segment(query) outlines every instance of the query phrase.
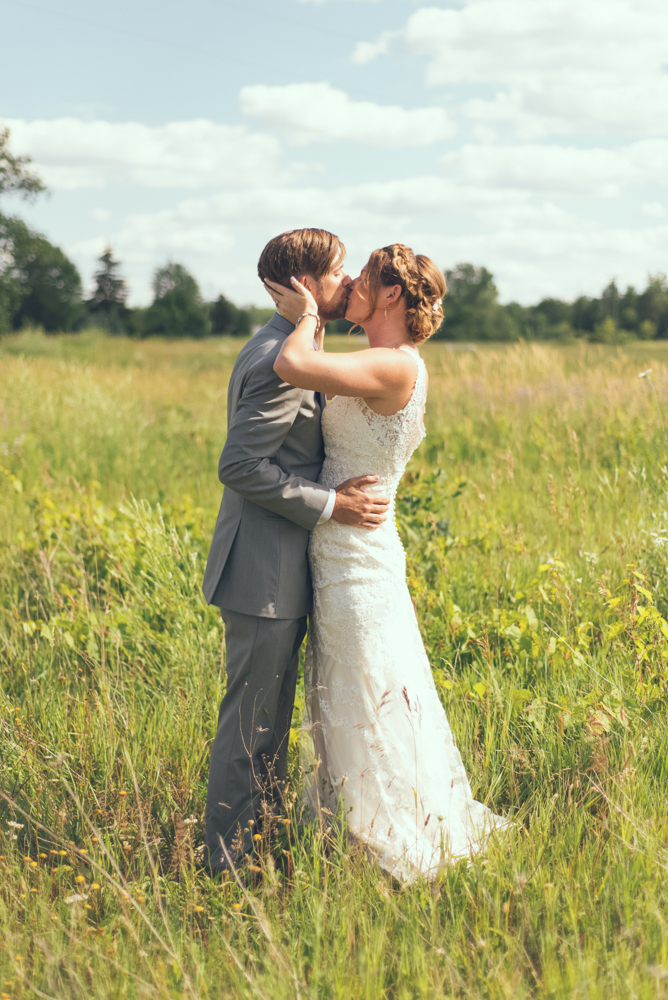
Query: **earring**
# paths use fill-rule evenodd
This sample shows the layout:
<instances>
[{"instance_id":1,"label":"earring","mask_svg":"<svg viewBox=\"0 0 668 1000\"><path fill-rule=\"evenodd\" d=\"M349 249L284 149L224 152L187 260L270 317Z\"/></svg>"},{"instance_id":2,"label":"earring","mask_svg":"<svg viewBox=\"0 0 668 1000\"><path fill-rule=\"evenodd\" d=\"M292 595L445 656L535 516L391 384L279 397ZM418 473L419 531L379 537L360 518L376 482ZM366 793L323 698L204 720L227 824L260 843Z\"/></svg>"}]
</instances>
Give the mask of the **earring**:
<instances>
[{"instance_id":1,"label":"earring","mask_svg":"<svg viewBox=\"0 0 668 1000\"><path fill-rule=\"evenodd\" d=\"M384 313L384 318L386 322L387 320L387 308L385 308Z\"/></svg>"}]
</instances>

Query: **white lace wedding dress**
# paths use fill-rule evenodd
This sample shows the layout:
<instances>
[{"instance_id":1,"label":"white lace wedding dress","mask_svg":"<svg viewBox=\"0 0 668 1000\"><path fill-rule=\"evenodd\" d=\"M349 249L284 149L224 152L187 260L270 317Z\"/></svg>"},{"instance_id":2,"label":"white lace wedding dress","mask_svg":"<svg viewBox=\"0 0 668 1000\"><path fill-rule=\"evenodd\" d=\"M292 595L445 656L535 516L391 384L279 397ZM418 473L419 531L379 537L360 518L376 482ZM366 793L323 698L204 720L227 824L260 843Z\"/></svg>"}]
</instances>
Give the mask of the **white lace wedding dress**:
<instances>
[{"instance_id":1,"label":"white lace wedding dress","mask_svg":"<svg viewBox=\"0 0 668 1000\"><path fill-rule=\"evenodd\" d=\"M305 770L305 800L321 815L337 814L341 798L347 829L375 855L382 867L402 881L413 881L419 874L433 878L447 862L479 852L492 830L509 824L473 798L463 764L434 685L405 578L406 558L394 520L394 496L408 460L424 435L423 418L427 378L424 363L415 350L406 347L417 362L417 378L411 399L400 412L385 417L371 410L361 398L337 396L324 409L322 424L326 455L319 482L332 487L351 477L372 473L381 476L376 490L393 498L387 521L375 530L348 527L331 520L312 530L309 549L315 599L306 654L306 699L301 738L301 762Z\"/></svg>"}]
</instances>

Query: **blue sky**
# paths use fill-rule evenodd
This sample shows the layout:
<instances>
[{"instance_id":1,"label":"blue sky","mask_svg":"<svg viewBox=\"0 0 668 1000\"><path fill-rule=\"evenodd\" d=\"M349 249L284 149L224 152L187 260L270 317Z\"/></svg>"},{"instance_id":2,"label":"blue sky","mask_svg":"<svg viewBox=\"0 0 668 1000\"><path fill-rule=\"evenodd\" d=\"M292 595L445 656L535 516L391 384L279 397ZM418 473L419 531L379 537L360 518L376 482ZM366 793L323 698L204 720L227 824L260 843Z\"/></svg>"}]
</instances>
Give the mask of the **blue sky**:
<instances>
[{"instance_id":1,"label":"blue sky","mask_svg":"<svg viewBox=\"0 0 668 1000\"><path fill-rule=\"evenodd\" d=\"M465 259L492 269L504 301L598 293L610 278L642 285L648 272L668 271L668 4L663 0L461 0L428 4L403 0L237 0L149 0L103 4L94 0L0 0L0 17L5 38L0 121L10 126L14 150L31 155L52 193L20 212L75 259L89 287L97 256L108 243L121 259L134 304L149 302L151 273L169 258L184 263L195 274L207 298L222 292L238 303L267 304L254 272L263 243L279 231L308 224L337 231L349 248L349 271L356 274L373 247L399 241L433 257L443 269Z\"/></svg>"}]
</instances>

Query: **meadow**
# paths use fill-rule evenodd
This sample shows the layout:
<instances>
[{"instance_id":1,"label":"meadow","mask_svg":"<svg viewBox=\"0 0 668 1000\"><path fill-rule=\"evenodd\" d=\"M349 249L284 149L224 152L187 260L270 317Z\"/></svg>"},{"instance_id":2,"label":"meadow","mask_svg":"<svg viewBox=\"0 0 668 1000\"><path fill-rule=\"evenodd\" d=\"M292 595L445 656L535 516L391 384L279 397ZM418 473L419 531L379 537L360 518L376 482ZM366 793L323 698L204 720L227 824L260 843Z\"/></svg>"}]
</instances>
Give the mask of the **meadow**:
<instances>
[{"instance_id":1,"label":"meadow","mask_svg":"<svg viewBox=\"0 0 668 1000\"><path fill-rule=\"evenodd\" d=\"M409 582L437 685L477 797L516 822L511 833L470 864L459 861L434 882L402 887L369 863L345 838L310 823L299 808L299 765L293 746L284 815L260 826L243 878L214 883L199 870L209 748L225 681L222 625L201 595L200 582L221 493L216 466L225 435L226 384L240 341L138 342L86 333L76 337L29 333L0 339L0 980L2 999L49 998L392 1000L451 998L668 998L668 428L668 345L508 345L461 352L433 342L422 349L431 375L426 436L400 488L397 519L407 549ZM299 727L300 693L292 724Z\"/></svg>"}]
</instances>

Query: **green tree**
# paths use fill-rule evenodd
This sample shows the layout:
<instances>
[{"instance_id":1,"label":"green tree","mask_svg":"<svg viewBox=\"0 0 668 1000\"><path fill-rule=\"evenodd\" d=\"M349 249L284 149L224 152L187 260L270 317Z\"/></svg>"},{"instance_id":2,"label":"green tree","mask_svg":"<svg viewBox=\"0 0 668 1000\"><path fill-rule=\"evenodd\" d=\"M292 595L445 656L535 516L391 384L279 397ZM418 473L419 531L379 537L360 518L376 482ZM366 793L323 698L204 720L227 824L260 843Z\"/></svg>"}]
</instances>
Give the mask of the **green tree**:
<instances>
[{"instance_id":1,"label":"green tree","mask_svg":"<svg viewBox=\"0 0 668 1000\"><path fill-rule=\"evenodd\" d=\"M640 335L640 323L638 315L638 294L633 286L627 286L626 292L621 297L619 303L619 323L622 328L626 330L636 332Z\"/></svg>"},{"instance_id":2,"label":"green tree","mask_svg":"<svg viewBox=\"0 0 668 1000\"><path fill-rule=\"evenodd\" d=\"M42 236L29 229L22 220L15 218L2 218L0 222L0 247L6 258L11 258L11 277L8 298L13 304L11 316L5 315L5 323L16 329L29 324L41 325L49 332L74 329L82 314L81 280L78 270L61 249L53 245Z\"/></svg>"},{"instance_id":3,"label":"green tree","mask_svg":"<svg viewBox=\"0 0 668 1000\"><path fill-rule=\"evenodd\" d=\"M171 262L155 272L153 281L154 301L147 310L144 319L144 332L146 336L157 335L172 337L182 337L199 338L207 336L210 332L211 328L207 307L203 302L196 281L182 265Z\"/></svg>"},{"instance_id":4,"label":"green tree","mask_svg":"<svg viewBox=\"0 0 668 1000\"><path fill-rule=\"evenodd\" d=\"M128 292L126 281L117 273L120 265L113 257L113 251L108 247L99 258L100 267L95 274L96 289L87 304L89 315L110 333L119 334L125 331L127 323L127 310L125 304Z\"/></svg>"},{"instance_id":5,"label":"green tree","mask_svg":"<svg viewBox=\"0 0 668 1000\"><path fill-rule=\"evenodd\" d=\"M14 317L21 301L27 293L27 289L21 280L20 270L15 261L13 252L14 242L13 233L20 220L8 218L0 213L0 335L12 329ZM30 159L13 155L9 148L9 129L0 127L0 194L16 194L30 200L46 189L39 177L27 169Z\"/></svg>"},{"instance_id":6,"label":"green tree","mask_svg":"<svg viewBox=\"0 0 668 1000\"><path fill-rule=\"evenodd\" d=\"M31 199L46 190L44 184L38 176L27 169L31 161L29 157L18 157L13 155L9 148L9 128L0 128L0 194L17 193L23 197Z\"/></svg>"},{"instance_id":7,"label":"green tree","mask_svg":"<svg viewBox=\"0 0 668 1000\"><path fill-rule=\"evenodd\" d=\"M514 340L520 334L515 317L498 303L498 293L491 272L484 267L477 267L470 263L460 263L454 268L445 272L447 293L443 301L445 320L437 336L449 340Z\"/></svg>"},{"instance_id":8,"label":"green tree","mask_svg":"<svg viewBox=\"0 0 668 1000\"><path fill-rule=\"evenodd\" d=\"M648 322L654 325L656 336L660 338L668 338L668 281L665 274L649 275L646 289L638 296L637 309L640 324Z\"/></svg>"},{"instance_id":9,"label":"green tree","mask_svg":"<svg viewBox=\"0 0 668 1000\"><path fill-rule=\"evenodd\" d=\"M237 307L221 294L216 301L210 305L211 332L216 335L242 336L247 337L251 335L251 319L248 311Z\"/></svg>"},{"instance_id":10,"label":"green tree","mask_svg":"<svg viewBox=\"0 0 668 1000\"><path fill-rule=\"evenodd\" d=\"M599 303L597 299L586 296L580 296L574 302L572 306L572 324L575 330L587 333L593 332L599 321Z\"/></svg>"}]
</instances>

